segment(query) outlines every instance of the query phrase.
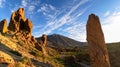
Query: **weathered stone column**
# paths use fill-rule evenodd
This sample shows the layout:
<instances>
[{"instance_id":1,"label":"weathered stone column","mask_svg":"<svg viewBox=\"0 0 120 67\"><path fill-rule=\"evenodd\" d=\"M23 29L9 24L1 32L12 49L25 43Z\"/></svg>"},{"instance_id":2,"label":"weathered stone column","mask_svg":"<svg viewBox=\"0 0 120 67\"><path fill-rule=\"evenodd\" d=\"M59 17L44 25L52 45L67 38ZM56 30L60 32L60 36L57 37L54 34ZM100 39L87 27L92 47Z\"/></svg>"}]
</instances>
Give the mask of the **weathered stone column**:
<instances>
[{"instance_id":1,"label":"weathered stone column","mask_svg":"<svg viewBox=\"0 0 120 67\"><path fill-rule=\"evenodd\" d=\"M47 43L47 37L44 33L42 36L42 45L45 47Z\"/></svg>"},{"instance_id":2,"label":"weathered stone column","mask_svg":"<svg viewBox=\"0 0 120 67\"><path fill-rule=\"evenodd\" d=\"M47 47L45 47L47 43L47 37L44 33L42 36L42 47L41 45L43 55L46 56L47 54L46 49L45 48Z\"/></svg>"},{"instance_id":3,"label":"weathered stone column","mask_svg":"<svg viewBox=\"0 0 120 67\"><path fill-rule=\"evenodd\" d=\"M103 34L100 22L98 16L96 16L93 14L89 15L89 16L86 27L87 33L87 39L88 43L89 53L91 61L91 67L110 67L110 65L108 53L106 45L104 39L104 34Z\"/></svg>"}]
</instances>

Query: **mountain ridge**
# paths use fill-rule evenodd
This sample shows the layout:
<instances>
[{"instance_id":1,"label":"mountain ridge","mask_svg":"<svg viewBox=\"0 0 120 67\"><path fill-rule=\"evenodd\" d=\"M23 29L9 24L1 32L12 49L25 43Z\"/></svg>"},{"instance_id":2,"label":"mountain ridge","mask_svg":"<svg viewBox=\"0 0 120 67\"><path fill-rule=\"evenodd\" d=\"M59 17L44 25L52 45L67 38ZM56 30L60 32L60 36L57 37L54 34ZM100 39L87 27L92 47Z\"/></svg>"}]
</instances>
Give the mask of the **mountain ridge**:
<instances>
[{"instance_id":1,"label":"mountain ridge","mask_svg":"<svg viewBox=\"0 0 120 67\"><path fill-rule=\"evenodd\" d=\"M80 42L70 38L69 37L58 34L50 34L52 35L47 35L47 42L48 40L47 46L51 45L57 47L82 47L87 45L86 42ZM41 37L36 38L39 42L41 39Z\"/></svg>"}]
</instances>

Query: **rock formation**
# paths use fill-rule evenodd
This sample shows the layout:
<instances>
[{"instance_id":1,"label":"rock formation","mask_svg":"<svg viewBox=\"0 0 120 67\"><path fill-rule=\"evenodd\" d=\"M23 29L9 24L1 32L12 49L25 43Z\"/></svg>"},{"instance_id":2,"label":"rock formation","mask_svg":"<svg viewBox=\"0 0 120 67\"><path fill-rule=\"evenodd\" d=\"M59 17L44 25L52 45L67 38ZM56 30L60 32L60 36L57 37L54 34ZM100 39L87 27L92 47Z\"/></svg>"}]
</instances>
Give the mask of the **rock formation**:
<instances>
[{"instance_id":1,"label":"rock formation","mask_svg":"<svg viewBox=\"0 0 120 67\"><path fill-rule=\"evenodd\" d=\"M45 57L47 54L45 48L45 47L47 43L47 37L44 33L42 36L42 52Z\"/></svg>"},{"instance_id":2,"label":"rock formation","mask_svg":"<svg viewBox=\"0 0 120 67\"><path fill-rule=\"evenodd\" d=\"M43 56L47 56L47 53L45 47L46 49L47 40L47 36L44 34L43 34L39 42L40 43L36 43L35 46L38 50L42 51L43 55Z\"/></svg>"},{"instance_id":3,"label":"rock formation","mask_svg":"<svg viewBox=\"0 0 120 67\"><path fill-rule=\"evenodd\" d=\"M43 59L44 57L44 60L47 55L46 46L47 40L47 36L45 35L42 36L42 42L38 42L34 36L32 36L32 31L33 25L31 21L29 19L25 18L24 11L24 9L23 8L19 8L17 11L12 13L9 25L8 26L7 28L7 22L5 18L4 20L0 22L0 33L3 32L1 33L6 33L4 34L0 34L0 38L1 38L0 43L0 44L4 44L6 49L6 47L10 48L5 50L6 53L6 50L9 50L9 52L12 52L8 54L10 54L10 56L1 52L0 53L0 62L5 63L3 62L8 63L10 64L7 66L11 67L15 67L11 65L14 65L14 62L15 64L19 61L15 62L18 59L15 59L19 57L16 57L16 55L20 55L18 53L20 52L21 57L27 56L31 56L28 58L32 58L33 56L33 58L40 55L36 54L37 51L39 50L40 51L43 53ZM13 55L14 54L15 54L15 57L11 58ZM12 51L14 52L10 51L13 50L18 51L16 52ZM34 66L31 66L31 62L30 65L30 67L32 67ZM18 58L21 60L23 58ZM6 36L1 36L4 35ZM29 63L27 63L28 64L29 66ZM36 50L37 48L38 50ZM3 49L2 51L4 51ZM23 65L22 67L24 67ZM12 41L9 41L10 40ZM12 53L12 56L11 54Z\"/></svg>"},{"instance_id":4,"label":"rock formation","mask_svg":"<svg viewBox=\"0 0 120 67\"><path fill-rule=\"evenodd\" d=\"M86 27L88 28L86 28L87 30L87 39L88 43L89 53L91 61L91 67L110 67L109 57L108 54L106 45L104 39L104 35L102 31L102 30L98 16L96 16L93 14L89 15L89 16Z\"/></svg>"},{"instance_id":5,"label":"rock formation","mask_svg":"<svg viewBox=\"0 0 120 67\"><path fill-rule=\"evenodd\" d=\"M5 19L1 21L0 24L0 32L4 33L8 31L7 28L7 20Z\"/></svg>"},{"instance_id":6,"label":"rock formation","mask_svg":"<svg viewBox=\"0 0 120 67\"><path fill-rule=\"evenodd\" d=\"M27 49L31 49L31 47L34 47L39 50L43 53L43 57L47 56L46 48L47 40L47 36L44 34L43 34L41 42L38 42L34 36L32 36L32 31L33 25L31 21L29 19L25 18L24 11L24 9L23 8L19 8L17 11L12 13L9 25L8 26L7 28L7 22L5 18L4 20L0 22L0 32L4 33L7 32L6 34L8 34L14 39L19 41L15 43L17 43L21 45L19 46L25 47Z\"/></svg>"},{"instance_id":7,"label":"rock formation","mask_svg":"<svg viewBox=\"0 0 120 67\"><path fill-rule=\"evenodd\" d=\"M24 9L23 8L19 8L17 11L12 13L10 21L8 28L10 30L14 32L21 32L19 31L25 32L25 34L31 35L32 33L33 24L32 23L29 19L26 19L24 13Z\"/></svg>"},{"instance_id":8,"label":"rock formation","mask_svg":"<svg viewBox=\"0 0 120 67\"><path fill-rule=\"evenodd\" d=\"M14 59L9 55L8 54L1 51L0 52L0 63L6 63L4 62L9 63L13 63L14 65Z\"/></svg>"},{"instance_id":9,"label":"rock formation","mask_svg":"<svg viewBox=\"0 0 120 67\"><path fill-rule=\"evenodd\" d=\"M42 36L42 45L45 47L47 43L47 37L44 33Z\"/></svg>"},{"instance_id":10,"label":"rock formation","mask_svg":"<svg viewBox=\"0 0 120 67\"><path fill-rule=\"evenodd\" d=\"M30 35L32 35L32 31L33 25L32 23L28 18L25 22L25 24L22 24L25 25L25 32L26 30L29 34L30 32ZM23 28L24 31L24 29L23 26L20 27Z\"/></svg>"},{"instance_id":11,"label":"rock formation","mask_svg":"<svg viewBox=\"0 0 120 67\"><path fill-rule=\"evenodd\" d=\"M29 45L29 46L33 45L34 46L35 45L37 41L32 35L32 30L33 26L32 22L28 19L27 20L24 14L24 8L19 8L17 11L12 13L9 25L8 24L8 29L10 34L13 34L12 38L13 36L13 38L17 37L18 40L19 38L19 40L24 42L24 43Z\"/></svg>"},{"instance_id":12,"label":"rock formation","mask_svg":"<svg viewBox=\"0 0 120 67\"><path fill-rule=\"evenodd\" d=\"M8 28L10 31L15 32L13 33L13 37L14 39L17 35L17 39L18 39L24 43L24 44L29 45L27 46L29 49L29 46L31 47L32 46L43 52L43 55L47 55L46 54L45 46L47 42L46 43L47 39L46 35L43 35L42 40L43 38L42 43L37 42L36 38L33 36L32 35L32 30L33 26L32 22L28 19L26 19L24 13L24 9L23 8L19 8L17 11L12 13L10 21Z\"/></svg>"}]
</instances>

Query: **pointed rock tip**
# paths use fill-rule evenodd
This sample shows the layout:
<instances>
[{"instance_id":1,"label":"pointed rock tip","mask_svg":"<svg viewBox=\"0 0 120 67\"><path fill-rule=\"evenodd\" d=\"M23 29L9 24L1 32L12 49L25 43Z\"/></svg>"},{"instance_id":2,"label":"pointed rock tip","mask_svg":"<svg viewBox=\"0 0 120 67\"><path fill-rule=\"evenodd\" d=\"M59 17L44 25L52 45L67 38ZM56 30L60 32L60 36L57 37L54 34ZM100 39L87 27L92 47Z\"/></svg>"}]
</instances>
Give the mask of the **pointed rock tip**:
<instances>
[{"instance_id":1,"label":"pointed rock tip","mask_svg":"<svg viewBox=\"0 0 120 67\"><path fill-rule=\"evenodd\" d=\"M17 11L17 13L21 15L23 19L24 17L25 19L24 15L24 8L19 8Z\"/></svg>"},{"instance_id":2,"label":"pointed rock tip","mask_svg":"<svg viewBox=\"0 0 120 67\"><path fill-rule=\"evenodd\" d=\"M89 15L94 16L96 15L92 13Z\"/></svg>"},{"instance_id":3,"label":"pointed rock tip","mask_svg":"<svg viewBox=\"0 0 120 67\"><path fill-rule=\"evenodd\" d=\"M89 18L93 18L98 17L98 16L92 13L89 15Z\"/></svg>"},{"instance_id":4,"label":"pointed rock tip","mask_svg":"<svg viewBox=\"0 0 120 67\"><path fill-rule=\"evenodd\" d=\"M6 21L8 20L4 19L0 22L8 22Z\"/></svg>"},{"instance_id":5,"label":"pointed rock tip","mask_svg":"<svg viewBox=\"0 0 120 67\"><path fill-rule=\"evenodd\" d=\"M24 8L20 8L16 11L24 11Z\"/></svg>"}]
</instances>

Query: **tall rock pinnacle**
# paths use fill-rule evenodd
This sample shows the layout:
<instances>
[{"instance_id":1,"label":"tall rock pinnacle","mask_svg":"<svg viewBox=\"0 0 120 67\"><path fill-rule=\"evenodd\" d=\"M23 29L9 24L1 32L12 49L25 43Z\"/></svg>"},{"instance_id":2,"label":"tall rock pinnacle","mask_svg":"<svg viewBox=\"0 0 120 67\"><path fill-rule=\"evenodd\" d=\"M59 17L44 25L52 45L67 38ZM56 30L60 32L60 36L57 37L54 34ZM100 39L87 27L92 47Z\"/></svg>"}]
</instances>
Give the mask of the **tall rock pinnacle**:
<instances>
[{"instance_id":1,"label":"tall rock pinnacle","mask_svg":"<svg viewBox=\"0 0 120 67\"><path fill-rule=\"evenodd\" d=\"M45 47L47 43L47 37L44 33L42 36L42 45Z\"/></svg>"},{"instance_id":2,"label":"tall rock pinnacle","mask_svg":"<svg viewBox=\"0 0 120 67\"><path fill-rule=\"evenodd\" d=\"M24 8L19 8L17 11L12 13L10 21L8 28L10 30L14 32L17 32L22 31L27 33L30 34L32 33L33 24L32 23L30 20L25 18L24 12Z\"/></svg>"},{"instance_id":3,"label":"tall rock pinnacle","mask_svg":"<svg viewBox=\"0 0 120 67\"><path fill-rule=\"evenodd\" d=\"M102 31L101 25L98 17L93 14L89 15L89 16L86 27L87 31L87 39L88 43L89 53L91 61L91 67L110 67L109 57L108 54L106 45L104 39L104 35Z\"/></svg>"},{"instance_id":4,"label":"tall rock pinnacle","mask_svg":"<svg viewBox=\"0 0 120 67\"><path fill-rule=\"evenodd\" d=\"M42 49L42 52L45 57L47 54L45 47L47 43L47 37L44 33L42 36L42 47L41 45Z\"/></svg>"}]
</instances>

